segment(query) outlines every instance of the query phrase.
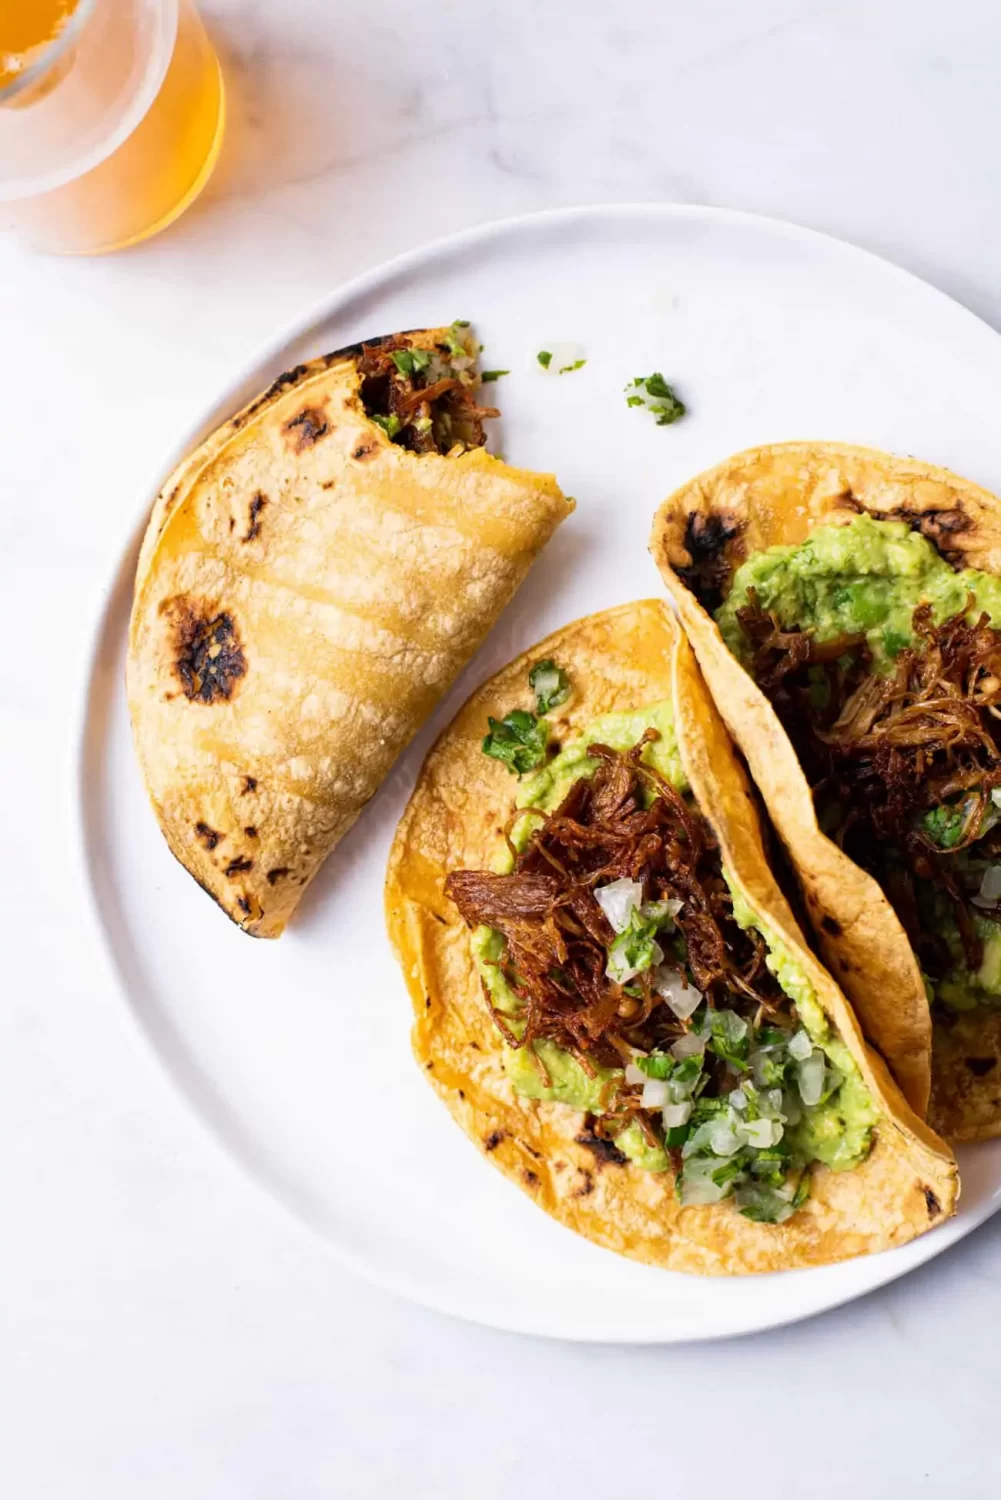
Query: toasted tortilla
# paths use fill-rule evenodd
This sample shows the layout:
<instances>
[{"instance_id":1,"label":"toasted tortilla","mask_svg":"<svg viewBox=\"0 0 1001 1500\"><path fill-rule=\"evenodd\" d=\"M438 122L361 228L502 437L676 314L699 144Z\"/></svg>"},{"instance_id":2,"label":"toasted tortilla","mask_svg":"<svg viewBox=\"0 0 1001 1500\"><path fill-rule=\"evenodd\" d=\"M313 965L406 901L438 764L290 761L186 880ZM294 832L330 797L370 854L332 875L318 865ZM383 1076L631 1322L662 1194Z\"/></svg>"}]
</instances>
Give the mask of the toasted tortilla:
<instances>
[{"instance_id":1,"label":"toasted tortilla","mask_svg":"<svg viewBox=\"0 0 1001 1500\"><path fill-rule=\"evenodd\" d=\"M811 792L789 740L767 698L727 648L711 614L727 595L736 568L751 554L777 544L798 544L816 527L867 512L878 519L903 520L922 533L951 565L1001 573L1001 502L990 493L948 471L911 459L841 444L790 443L743 451L682 487L661 505L654 522L650 548L674 599L708 685L731 734L745 756L771 818L795 864L812 925L825 961L852 1002L867 1037L881 1052L913 1108L952 1141L1001 1135L1001 1022L995 1013L971 1013L950 1030L933 1025L920 969L901 924L877 882L846 856L818 827Z\"/></svg>"},{"instance_id":2,"label":"toasted tortilla","mask_svg":"<svg viewBox=\"0 0 1001 1500\"><path fill-rule=\"evenodd\" d=\"M509 665L474 694L431 750L396 836L387 871L386 908L389 931L414 1004L414 1056L455 1119L487 1157L553 1217L602 1246L653 1265L708 1275L760 1272L825 1263L901 1244L953 1213L959 1188L955 1163L948 1148L910 1110L879 1057L866 1047L851 1010L832 978L810 954L767 863L753 796L683 634L662 602L645 600L570 624ZM515 1093L503 1067L504 1044L487 1008L465 925L442 889L447 874L456 868L484 866L513 807L518 782L479 748L488 716L531 705L526 683L529 665L550 656L569 672L574 694L551 719L554 737L564 744L600 714L633 709L673 696L680 754L697 802L718 836L724 862L741 894L801 964L832 1024L848 1046L880 1111L872 1152L856 1169L840 1173L815 1168L811 1199L783 1225L752 1224L727 1201L711 1206L679 1206L671 1173L655 1174L615 1159L619 1153L584 1133L585 1115L559 1103L531 1101Z\"/></svg>"},{"instance_id":3,"label":"toasted tortilla","mask_svg":"<svg viewBox=\"0 0 1001 1500\"><path fill-rule=\"evenodd\" d=\"M552 477L511 468L478 447L455 455L415 454L393 443L361 404L358 346L297 366L210 436L168 479L154 507L139 558L130 631L127 678L134 737L153 808L172 852L242 930L259 937L279 936L309 881L382 782L390 766L484 639L556 527L573 508ZM394 336L394 346L433 349L447 339L448 329Z\"/></svg>"}]
</instances>

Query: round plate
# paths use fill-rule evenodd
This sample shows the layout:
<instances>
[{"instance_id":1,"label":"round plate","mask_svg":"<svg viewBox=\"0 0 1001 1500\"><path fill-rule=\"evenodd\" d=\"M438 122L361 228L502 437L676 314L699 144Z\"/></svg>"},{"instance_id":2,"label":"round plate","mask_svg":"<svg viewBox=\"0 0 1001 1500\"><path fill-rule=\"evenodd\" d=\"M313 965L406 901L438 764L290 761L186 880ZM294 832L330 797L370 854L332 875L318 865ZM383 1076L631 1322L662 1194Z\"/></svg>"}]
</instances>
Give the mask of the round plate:
<instances>
[{"instance_id":1,"label":"round plate","mask_svg":"<svg viewBox=\"0 0 1001 1500\"><path fill-rule=\"evenodd\" d=\"M494 445L515 463L555 472L579 508L557 534L485 647L311 886L290 929L278 943L251 941L232 926L169 854L147 804L131 741L122 678L134 546L111 588L96 638L83 735L80 790L85 858L98 917L128 1005L188 1101L247 1168L359 1273L426 1304L498 1327L586 1340L669 1341L743 1333L803 1317L864 1293L943 1251L1001 1203L1001 1142L962 1153L964 1194L958 1218L902 1249L833 1267L750 1278L704 1280L639 1266L594 1246L557 1225L490 1167L448 1117L409 1056L410 1005L383 929L382 882L391 836L429 745L476 683L554 627L578 616L660 590L645 544L655 505L680 482L744 446L787 439L834 438L918 455L1001 490L995 397L1001 386L1001 339L969 313L926 285L857 249L787 225L707 208L627 206L552 213L486 227L407 255L343 288L237 376L198 431L187 434L135 505L141 526L159 482L196 440L297 360L382 333L470 318L485 346L484 365L511 370L499 388L504 414ZM688 403L689 417L666 429L624 402L627 379L659 369ZM534 356L557 340L581 344L587 366L559 378L542 375Z\"/></svg>"}]
</instances>

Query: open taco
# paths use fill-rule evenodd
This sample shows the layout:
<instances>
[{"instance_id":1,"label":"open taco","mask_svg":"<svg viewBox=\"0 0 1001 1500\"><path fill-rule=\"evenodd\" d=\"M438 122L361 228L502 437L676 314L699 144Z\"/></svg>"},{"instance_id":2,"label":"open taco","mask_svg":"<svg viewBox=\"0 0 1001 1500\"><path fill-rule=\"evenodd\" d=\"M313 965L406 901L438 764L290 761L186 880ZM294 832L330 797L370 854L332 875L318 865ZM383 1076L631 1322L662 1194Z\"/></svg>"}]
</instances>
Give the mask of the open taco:
<instances>
[{"instance_id":1,"label":"open taco","mask_svg":"<svg viewBox=\"0 0 1001 1500\"><path fill-rule=\"evenodd\" d=\"M849 1004L806 946L769 867L753 796L684 637L665 604L645 600L570 624L504 669L475 693L430 753L394 841L387 874L386 919L414 1003L414 1056L457 1121L488 1157L554 1217L602 1246L662 1267L711 1274L760 1272L829 1262L903 1243L953 1213L959 1186L950 1150L912 1113L879 1057L866 1047Z\"/></svg>"},{"instance_id":2,"label":"open taco","mask_svg":"<svg viewBox=\"0 0 1001 1500\"><path fill-rule=\"evenodd\" d=\"M822 954L854 1006L868 1039L881 1051L913 1107L951 1140L1001 1135L1001 501L968 481L918 461L839 444L791 443L742 452L682 488L664 503L655 520L651 545L721 713L743 753L797 871Z\"/></svg>"},{"instance_id":3,"label":"open taco","mask_svg":"<svg viewBox=\"0 0 1001 1500\"><path fill-rule=\"evenodd\" d=\"M497 411L480 405L475 343L466 324L381 338L295 367L210 436L170 477L157 500L139 556L128 653L128 694L135 741L153 807L172 852L242 930L259 937L278 937L316 870L380 785L393 762L481 643L558 524L573 509L552 477L511 468L485 451L483 422Z\"/></svg>"}]
</instances>

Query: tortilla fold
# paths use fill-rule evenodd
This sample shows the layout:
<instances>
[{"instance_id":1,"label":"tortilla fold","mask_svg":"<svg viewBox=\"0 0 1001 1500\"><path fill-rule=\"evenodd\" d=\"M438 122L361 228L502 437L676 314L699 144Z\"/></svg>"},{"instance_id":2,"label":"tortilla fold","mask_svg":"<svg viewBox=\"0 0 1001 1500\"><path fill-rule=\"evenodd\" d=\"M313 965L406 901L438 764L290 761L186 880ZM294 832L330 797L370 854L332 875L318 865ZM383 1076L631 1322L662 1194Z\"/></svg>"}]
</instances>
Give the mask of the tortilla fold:
<instances>
[{"instance_id":1,"label":"tortilla fold","mask_svg":"<svg viewBox=\"0 0 1001 1500\"><path fill-rule=\"evenodd\" d=\"M1001 1025L982 1016L974 1052L982 1071L973 1073L959 1057L972 1049L966 1016L952 1039L932 1021L920 967L900 922L876 880L852 861L818 826L811 791L789 739L766 696L729 651L711 614L726 596L736 570L746 557L775 545L801 543L816 527L867 513L877 519L903 521L922 534L951 565L1001 574L1001 502L987 491L950 472L916 460L843 444L794 442L741 452L680 488L658 509L650 548L671 593L707 683L796 868L811 923L823 958L854 1006L867 1038L881 1052L913 1108L953 1141L1001 1134Z\"/></svg>"},{"instance_id":2,"label":"tortilla fold","mask_svg":"<svg viewBox=\"0 0 1001 1500\"><path fill-rule=\"evenodd\" d=\"M207 439L168 479L154 507L139 557L126 674L135 742L153 808L172 852L242 930L259 937L280 936L308 882L381 784L394 761L480 645L557 526L572 509L553 478L510 467L478 447L448 454L411 452L394 443L361 403L358 346L294 367ZM449 329L393 336L392 348L441 349Z\"/></svg>"},{"instance_id":3,"label":"tortilla fold","mask_svg":"<svg viewBox=\"0 0 1001 1500\"><path fill-rule=\"evenodd\" d=\"M955 1162L948 1148L912 1113L879 1057L864 1045L856 1020L836 984L809 952L767 863L754 797L682 633L664 603L644 600L569 624L508 666L474 693L428 756L391 850L386 883L386 917L414 1007L414 1056L453 1116L484 1154L539 1205L564 1224L604 1247L657 1266L709 1275L760 1272L825 1263L903 1243L953 1213L958 1190ZM514 1091L503 1066L504 1043L484 999L467 928L442 888L450 870L484 866L513 806L517 784L503 766L480 751L486 719L530 703L526 686L529 665L549 657L565 668L574 687L570 700L552 716L553 736L564 744L598 716L673 698L680 755L695 799L717 834L724 864L739 892L801 965L825 1013L849 1048L879 1110L872 1151L859 1166L840 1173L818 1168L807 1203L782 1225L752 1223L728 1203L680 1206L672 1176L618 1163L583 1133L584 1115L563 1104L526 1099Z\"/></svg>"}]
</instances>

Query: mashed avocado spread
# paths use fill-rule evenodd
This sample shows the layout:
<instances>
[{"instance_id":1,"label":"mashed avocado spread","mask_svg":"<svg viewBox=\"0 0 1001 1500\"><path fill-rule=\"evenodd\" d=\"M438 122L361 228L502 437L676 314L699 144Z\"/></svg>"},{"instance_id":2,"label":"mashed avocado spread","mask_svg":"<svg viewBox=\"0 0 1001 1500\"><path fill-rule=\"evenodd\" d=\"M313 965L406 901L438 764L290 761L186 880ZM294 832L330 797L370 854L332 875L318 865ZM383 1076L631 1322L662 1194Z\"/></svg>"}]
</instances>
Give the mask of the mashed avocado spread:
<instances>
[{"instance_id":1,"label":"mashed avocado spread","mask_svg":"<svg viewBox=\"0 0 1001 1500\"><path fill-rule=\"evenodd\" d=\"M846 523L820 526L798 545L775 546L752 555L735 572L730 593L715 617L730 651L747 665L749 643L736 616L754 590L761 608L773 614L784 628L810 628L819 642L845 635L865 635L877 671L889 671L899 650L914 643L913 614L918 604L930 603L936 625L962 611L972 595L974 602L969 621L986 611L994 628L1001 629L1001 579L975 569L953 570L928 540L901 521L882 521L863 513ZM977 971L967 969L953 915L928 891L921 916L944 938L955 964L947 976L930 983L934 996L953 1011L1001 1003L1001 926L978 916L975 927L983 943L983 959ZM943 850L957 843L967 822L963 802L932 808L921 820L922 831ZM998 822L1001 808L988 807L977 836L982 837ZM959 872L975 862L975 846L956 855Z\"/></svg>"},{"instance_id":2,"label":"mashed avocado spread","mask_svg":"<svg viewBox=\"0 0 1001 1500\"><path fill-rule=\"evenodd\" d=\"M733 892L734 917L741 927L760 930L768 948L767 965L796 1008L807 1055L814 1057L817 1103L808 1105L788 1096L780 1108L777 1088L804 1063L794 1061L804 1050L789 1055L783 1041L760 1034L742 1038L745 1061L735 1082L760 1103L741 1106L760 1130L787 1142L779 1149L757 1151L758 1167L773 1171L774 1183L760 1170L761 1183L736 1196L742 1212L771 1222L790 1213L808 1189L808 1174L794 1203L779 1200L762 1210L760 1199L782 1183L790 1161L819 1161L838 1171L855 1166L869 1151L876 1112L850 1052L834 1034L802 968L737 893ZM657 729L660 737L647 746L643 757L680 791L688 789L677 746L671 703L662 702L637 711L603 716L523 784L516 803L529 810L514 828L511 838L517 849L524 848L536 823L530 810L557 808L576 778L593 774L598 763L587 755L588 746L599 741L622 751L635 745L649 726ZM571 1055L549 1040L537 1040L532 1046L549 1080L548 1084L528 1049L505 1047L504 1066L515 1090L527 1098L552 1100L595 1115L607 1112L624 1070L598 1066L592 1078ZM514 1034L519 1034L519 1002L498 965L504 954L504 937L497 931L481 925L472 933L472 952L492 1005L504 1015ZM614 1144L636 1165L655 1172L671 1168L667 1149L652 1146L635 1121L617 1135ZM723 1159L698 1141L699 1154L684 1166L693 1179L692 1195L682 1201L716 1202L725 1192L705 1179L707 1164L718 1170ZM713 1037L712 1018L704 1002L693 1019L693 1028ZM494 860L494 869L508 871L514 862L506 845ZM721 1120L710 1128L726 1129Z\"/></svg>"},{"instance_id":3,"label":"mashed avocado spread","mask_svg":"<svg viewBox=\"0 0 1001 1500\"><path fill-rule=\"evenodd\" d=\"M970 593L975 597L975 612L986 611L995 627L1001 626L1001 579L977 570L954 571L927 540L904 522L882 521L862 513L849 522L818 527L799 545L774 546L752 555L735 572L730 593L715 617L729 649L742 661L747 660L747 641L735 615L748 603L748 590L755 589L760 607L774 614L784 628L811 627L821 642L843 635L864 634L877 663L886 666L903 647L913 643L912 615L918 603L930 603L936 624L962 610Z\"/></svg>"}]
</instances>

